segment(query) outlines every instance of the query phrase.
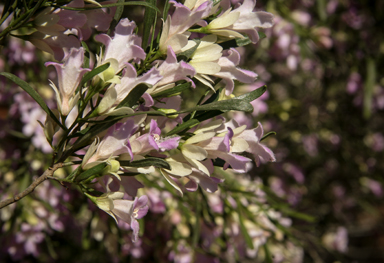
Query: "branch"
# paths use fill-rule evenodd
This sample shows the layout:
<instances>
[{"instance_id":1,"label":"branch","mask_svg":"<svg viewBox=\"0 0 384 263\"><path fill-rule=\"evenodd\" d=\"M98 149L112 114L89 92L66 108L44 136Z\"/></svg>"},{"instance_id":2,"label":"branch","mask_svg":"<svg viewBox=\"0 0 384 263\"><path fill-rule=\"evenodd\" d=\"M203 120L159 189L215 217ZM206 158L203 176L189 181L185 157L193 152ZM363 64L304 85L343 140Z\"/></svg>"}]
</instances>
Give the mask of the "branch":
<instances>
[{"instance_id":1,"label":"branch","mask_svg":"<svg viewBox=\"0 0 384 263\"><path fill-rule=\"evenodd\" d=\"M0 209L11 204L16 202L23 198L32 192L33 192L36 187L43 182L53 175L56 170L63 167L63 163L57 163L51 168L52 167L49 168L38 178L27 188L22 192L11 198L4 200L0 202Z\"/></svg>"}]
</instances>

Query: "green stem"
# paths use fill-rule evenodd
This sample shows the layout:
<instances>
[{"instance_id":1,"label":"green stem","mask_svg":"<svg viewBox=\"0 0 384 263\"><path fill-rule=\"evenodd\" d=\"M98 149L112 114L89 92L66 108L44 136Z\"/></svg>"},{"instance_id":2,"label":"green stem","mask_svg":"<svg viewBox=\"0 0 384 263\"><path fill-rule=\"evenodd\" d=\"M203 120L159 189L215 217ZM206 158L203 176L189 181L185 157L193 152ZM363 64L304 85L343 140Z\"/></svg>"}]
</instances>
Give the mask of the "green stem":
<instances>
[{"instance_id":1,"label":"green stem","mask_svg":"<svg viewBox=\"0 0 384 263\"><path fill-rule=\"evenodd\" d=\"M44 4L46 0L39 0L39 2L30 10L22 15L14 21L4 30L0 33L0 40L4 38L9 32L15 30L19 28L29 20L35 13L38 9L40 7Z\"/></svg>"},{"instance_id":2,"label":"green stem","mask_svg":"<svg viewBox=\"0 0 384 263\"><path fill-rule=\"evenodd\" d=\"M16 1L18 0L14 1L13 5L9 8L8 9L6 13L2 15L2 16L0 20L0 25L2 25L6 19L10 16L12 12L8 11L10 10L14 10L16 7L18 3L18 1ZM1 33L0 35L1 36ZM0 38L1 40L1 37Z\"/></svg>"}]
</instances>

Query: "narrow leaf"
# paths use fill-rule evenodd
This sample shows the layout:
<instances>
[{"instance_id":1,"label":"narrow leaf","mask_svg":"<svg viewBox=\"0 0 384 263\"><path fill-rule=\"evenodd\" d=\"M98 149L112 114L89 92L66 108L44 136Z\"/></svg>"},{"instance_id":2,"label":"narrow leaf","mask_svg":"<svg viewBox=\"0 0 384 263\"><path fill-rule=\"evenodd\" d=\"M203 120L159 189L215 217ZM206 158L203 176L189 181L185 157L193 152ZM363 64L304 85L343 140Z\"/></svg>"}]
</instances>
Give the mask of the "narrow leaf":
<instances>
[{"instance_id":1,"label":"narrow leaf","mask_svg":"<svg viewBox=\"0 0 384 263\"><path fill-rule=\"evenodd\" d=\"M158 98L169 97L177 95L183 91L191 87L191 83L190 82L186 82L188 83L181 84L174 87L160 92L155 94L151 95L153 99Z\"/></svg>"},{"instance_id":2,"label":"narrow leaf","mask_svg":"<svg viewBox=\"0 0 384 263\"><path fill-rule=\"evenodd\" d=\"M164 22L166 21L170 5L169 2L169 0L166 0L164 4L163 14L163 18Z\"/></svg>"},{"instance_id":3,"label":"narrow leaf","mask_svg":"<svg viewBox=\"0 0 384 263\"><path fill-rule=\"evenodd\" d=\"M247 112L251 112L253 111L253 107L250 103L245 100L240 100L235 98L233 99L218 101L209 104L201 105L197 106L191 109L184 110L177 113L182 113L196 111L205 111L218 110L225 111L234 110Z\"/></svg>"},{"instance_id":4,"label":"narrow leaf","mask_svg":"<svg viewBox=\"0 0 384 263\"><path fill-rule=\"evenodd\" d=\"M139 160L131 161L119 161L121 166L134 167L146 167L153 166L158 168L162 168L170 170L171 168L169 164L163 159L155 157L147 157L147 158Z\"/></svg>"},{"instance_id":5,"label":"narrow leaf","mask_svg":"<svg viewBox=\"0 0 384 263\"><path fill-rule=\"evenodd\" d=\"M64 125L60 123L60 121L56 118L55 114L51 111L42 98L28 83L16 76L10 73L2 72L0 75L2 75L14 82L14 83L18 85L32 97L47 114L62 128L65 130L67 129Z\"/></svg>"},{"instance_id":6,"label":"narrow leaf","mask_svg":"<svg viewBox=\"0 0 384 263\"><path fill-rule=\"evenodd\" d=\"M110 65L111 64L107 63L96 68L91 71L86 73L82 79L79 85L79 87L81 87L87 82L93 78L95 76L101 73L107 69L108 69Z\"/></svg>"},{"instance_id":7,"label":"narrow leaf","mask_svg":"<svg viewBox=\"0 0 384 263\"><path fill-rule=\"evenodd\" d=\"M266 34L264 32L258 31L259 38L260 40L264 38L266 38Z\"/></svg>"},{"instance_id":8,"label":"narrow leaf","mask_svg":"<svg viewBox=\"0 0 384 263\"><path fill-rule=\"evenodd\" d=\"M160 171L163 176L168 182L168 183L176 189L181 196L183 196L183 192L182 191L178 185L167 173L162 171L161 169Z\"/></svg>"},{"instance_id":9,"label":"narrow leaf","mask_svg":"<svg viewBox=\"0 0 384 263\"><path fill-rule=\"evenodd\" d=\"M157 13L156 12L153 8L147 7L145 7L144 24L143 34L142 41L142 47L145 51L148 44L149 37L150 35L152 26L154 31L155 24L154 23L157 17ZM155 6L156 6L156 0L146 0L146 2L147 2ZM154 39L151 39L151 44L153 40Z\"/></svg>"},{"instance_id":10,"label":"narrow leaf","mask_svg":"<svg viewBox=\"0 0 384 263\"><path fill-rule=\"evenodd\" d=\"M85 54L84 59L83 68L89 68L90 61L89 56L90 56L90 52L88 47L86 43L83 41L81 41L81 44L85 51L86 51Z\"/></svg>"},{"instance_id":11,"label":"narrow leaf","mask_svg":"<svg viewBox=\"0 0 384 263\"><path fill-rule=\"evenodd\" d=\"M115 14L111 23L108 31L108 35L112 35L110 34L112 33L119 22L124 10L124 5L118 5L116 9ZM126 1L124 0L118 0L117 3L118 4L124 3Z\"/></svg>"},{"instance_id":12,"label":"narrow leaf","mask_svg":"<svg viewBox=\"0 0 384 263\"><path fill-rule=\"evenodd\" d=\"M182 60L187 61L192 55L195 52L199 45L201 41L200 39L193 39L194 42L196 42L196 45L189 49L185 51L178 54L177 56L177 60L180 61Z\"/></svg>"},{"instance_id":13,"label":"narrow leaf","mask_svg":"<svg viewBox=\"0 0 384 263\"><path fill-rule=\"evenodd\" d=\"M66 179L70 179L76 176L79 172L81 168L81 166L79 166L69 174Z\"/></svg>"},{"instance_id":14,"label":"narrow leaf","mask_svg":"<svg viewBox=\"0 0 384 263\"><path fill-rule=\"evenodd\" d=\"M131 90L129 94L124 99L117 107L117 108L124 107L132 107L136 105L137 105L139 100L146 91L148 88L147 84L141 83Z\"/></svg>"},{"instance_id":15,"label":"narrow leaf","mask_svg":"<svg viewBox=\"0 0 384 263\"><path fill-rule=\"evenodd\" d=\"M254 244L253 246L252 238L250 237L248 232L244 224L244 220L242 216L241 212L238 213L239 219L240 227L242 234L244 237L247 247L251 248L249 249L254 249ZM241 206L241 203L239 202L237 202L239 207Z\"/></svg>"},{"instance_id":16,"label":"narrow leaf","mask_svg":"<svg viewBox=\"0 0 384 263\"><path fill-rule=\"evenodd\" d=\"M91 139L103 131L107 129L117 122L119 120L115 120L110 122L98 125L96 125L92 126L86 134L78 139L70 149L69 149L67 154L63 156L69 157L66 155L70 154L69 155L79 149L86 146Z\"/></svg>"},{"instance_id":17,"label":"narrow leaf","mask_svg":"<svg viewBox=\"0 0 384 263\"><path fill-rule=\"evenodd\" d=\"M252 42L247 35L246 37L242 38L237 38L236 41L237 46L240 47L245 46L252 43Z\"/></svg>"},{"instance_id":18,"label":"narrow leaf","mask_svg":"<svg viewBox=\"0 0 384 263\"><path fill-rule=\"evenodd\" d=\"M250 102L258 98L262 95L263 95L266 90L266 86L263 86L251 92L232 98L234 99L241 100L246 102Z\"/></svg>"},{"instance_id":19,"label":"narrow leaf","mask_svg":"<svg viewBox=\"0 0 384 263\"><path fill-rule=\"evenodd\" d=\"M107 165L107 163L105 162L103 163L101 163L85 171L79 175L76 179L76 181L81 181L85 180L94 175L99 174L100 174Z\"/></svg>"},{"instance_id":20,"label":"narrow leaf","mask_svg":"<svg viewBox=\"0 0 384 263\"><path fill-rule=\"evenodd\" d=\"M224 48L222 49L227 49L239 47L247 45L251 43L252 43L250 39L246 36L243 38L238 38L229 40L218 44Z\"/></svg>"},{"instance_id":21,"label":"narrow leaf","mask_svg":"<svg viewBox=\"0 0 384 263\"><path fill-rule=\"evenodd\" d=\"M183 130L188 130L193 127L199 124L200 123L199 121L195 119L192 119L177 126L169 132L168 131L167 136L170 136L176 134L181 134Z\"/></svg>"},{"instance_id":22,"label":"narrow leaf","mask_svg":"<svg viewBox=\"0 0 384 263\"><path fill-rule=\"evenodd\" d=\"M276 135L276 132L272 131L270 132L269 132L263 136L260 140L261 141L262 141L268 137L272 135Z\"/></svg>"},{"instance_id":23,"label":"narrow leaf","mask_svg":"<svg viewBox=\"0 0 384 263\"><path fill-rule=\"evenodd\" d=\"M265 254L265 262L268 263L273 263L273 261L272 256L267 244L264 244L263 246Z\"/></svg>"},{"instance_id":24,"label":"narrow leaf","mask_svg":"<svg viewBox=\"0 0 384 263\"><path fill-rule=\"evenodd\" d=\"M373 93L374 88L376 79L376 65L374 59L368 57L366 66L367 74L364 87L363 111L363 114L365 119L369 119L372 113L372 109Z\"/></svg>"}]
</instances>

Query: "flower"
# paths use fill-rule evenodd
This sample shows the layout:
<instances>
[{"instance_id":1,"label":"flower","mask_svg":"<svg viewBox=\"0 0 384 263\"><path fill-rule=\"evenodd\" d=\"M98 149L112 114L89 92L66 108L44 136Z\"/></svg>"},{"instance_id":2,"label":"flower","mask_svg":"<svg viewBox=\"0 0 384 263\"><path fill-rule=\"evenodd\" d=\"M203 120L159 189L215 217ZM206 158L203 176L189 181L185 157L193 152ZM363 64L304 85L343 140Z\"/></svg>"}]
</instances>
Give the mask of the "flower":
<instances>
[{"instance_id":1,"label":"flower","mask_svg":"<svg viewBox=\"0 0 384 263\"><path fill-rule=\"evenodd\" d=\"M128 223L133 231L132 241L134 242L137 241L139 232L139 224L137 220L143 218L147 213L149 208L147 204L148 202L148 197L144 195L138 198L136 197L133 202L128 200L115 200L113 203L114 207L112 211L115 215L122 219L124 222Z\"/></svg>"},{"instance_id":2,"label":"flower","mask_svg":"<svg viewBox=\"0 0 384 263\"><path fill-rule=\"evenodd\" d=\"M122 199L124 196L124 192L109 192L104 194L99 197L92 196L86 193L85 193L90 199L93 202L102 210L109 214L116 222L118 224L116 216L125 222L128 223L133 231L133 235L132 240L134 243L138 238L139 228L139 224L137 220L143 218L147 213L149 208L147 204L148 202L148 197L144 195L138 198L137 197L133 200L126 200Z\"/></svg>"},{"instance_id":3,"label":"flower","mask_svg":"<svg viewBox=\"0 0 384 263\"><path fill-rule=\"evenodd\" d=\"M146 54L142 48L140 47L141 43L141 39L136 35L132 33L136 26L135 22L131 22L127 19L122 19L116 27L115 30L115 34L113 38L106 34L102 34L95 36L95 40L105 45L105 49L104 54L99 64L102 64L106 62L110 59L114 59L118 61L118 69L116 73L120 71L126 64L124 64L133 59L145 59Z\"/></svg>"},{"instance_id":4,"label":"flower","mask_svg":"<svg viewBox=\"0 0 384 263\"><path fill-rule=\"evenodd\" d=\"M147 90L147 94L154 94L161 91L174 87L176 82L180 80L184 80L192 82L192 87L195 87L194 84L187 76L193 77L196 73L195 69L187 63L183 61L178 62L175 52L173 51L171 47L168 47L167 52L167 57L157 69L160 73L163 78L155 85Z\"/></svg>"},{"instance_id":5,"label":"flower","mask_svg":"<svg viewBox=\"0 0 384 263\"><path fill-rule=\"evenodd\" d=\"M259 121L257 127L253 129L246 129L246 125L240 126L233 120L232 121L225 123L229 131L228 133L231 144L231 152L236 152L240 153L245 151L253 154L256 165L259 166L261 160L267 162L272 162L276 161L274 154L269 148L262 144L260 142L264 132L261 124Z\"/></svg>"},{"instance_id":6,"label":"flower","mask_svg":"<svg viewBox=\"0 0 384 263\"><path fill-rule=\"evenodd\" d=\"M85 69L81 68L84 58L84 50L82 47L77 49L76 48L72 48L68 56L65 57L63 64L53 62L49 62L44 65L48 66L51 65L55 67L58 75L58 82L59 90L52 81L51 86L55 92L59 110L62 115L67 116L72 109L76 104L79 98L79 93L75 94L76 89L80 83L83 76L86 72L90 71L90 69Z\"/></svg>"},{"instance_id":7,"label":"flower","mask_svg":"<svg viewBox=\"0 0 384 263\"><path fill-rule=\"evenodd\" d=\"M225 38L243 38L243 35L239 33L244 33L248 35L251 40L254 44L258 42L259 36L256 27L267 28L272 27L273 23L273 15L270 13L261 11L253 12L256 4L256 0L244 0L243 4L237 8L232 11L229 9L225 11L222 15L215 19L209 24L204 28L208 33L212 33L221 36Z\"/></svg>"},{"instance_id":8,"label":"flower","mask_svg":"<svg viewBox=\"0 0 384 263\"><path fill-rule=\"evenodd\" d=\"M129 153L133 159L132 152L129 143L129 137L137 130L137 125L134 119L128 119L124 124L118 123L108 129L107 133L99 144L95 142L90 146L83 160L82 165L83 169L88 169L100 163L124 153Z\"/></svg>"},{"instance_id":9,"label":"flower","mask_svg":"<svg viewBox=\"0 0 384 263\"><path fill-rule=\"evenodd\" d=\"M212 8L213 2L211 1L206 1L202 3L196 8L191 9L179 3L172 1L175 7L175 10L172 16L169 16L163 26L163 29L159 44L160 48L160 52L163 54L167 53L167 50L169 46L172 48L175 53L179 53L183 47L188 44L188 37L190 36L190 32L186 32L190 27L199 22L202 18L207 16Z\"/></svg>"}]
</instances>

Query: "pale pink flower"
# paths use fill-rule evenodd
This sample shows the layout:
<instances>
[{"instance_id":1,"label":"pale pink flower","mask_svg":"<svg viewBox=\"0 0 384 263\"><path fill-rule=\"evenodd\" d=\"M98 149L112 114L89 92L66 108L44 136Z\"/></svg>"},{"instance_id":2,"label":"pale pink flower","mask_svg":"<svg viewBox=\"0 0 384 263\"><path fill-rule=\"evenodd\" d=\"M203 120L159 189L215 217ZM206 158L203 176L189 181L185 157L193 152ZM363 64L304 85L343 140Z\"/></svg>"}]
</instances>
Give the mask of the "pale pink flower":
<instances>
[{"instance_id":1,"label":"pale pink flower","mask_svg":"<svg viewBox=\"0 0 384 263\"><path fill-rule=\"evenodd\" d=\"M259 36L256 28L267 28L272 27L273 23L273 15L267 12L259 11L253 12L256 4L256 0L244 0L243 4L237 8L231 11L230 9L226 10L223 14L213 21L206 27L210 33L229 38L243 37L238 33L243 33L247 34L253 43L258 42Z\"/></svg>"},{"instance_id":2,"label":"pale pink flower","mask_svg":"<svg viewBox=\"0 0 384 263\"><path fill-rule=\"evenodd\" d=\"M128 119L124 124L118 123L113 126L109 128L107 133L104 137L99 144L93 143L88 150L84 157L82 166L85 169L89 168L99 163L107 160L108 158L115 157L124 153L129 153L133 159L132 152L129 143L129 137L136 131L137 127L135 123L134 119Z\"/></svg>"},{"instance_id":3,"label":"pale pink flower","mask_svg":"<svg viewBox=\"0 0 384 263\"><path fill-rule=\"evenodd\" d=\"M245 126L240 126L232 120L232 121L226 123L227 128L228 126L228 131L227 135L229 135L230 145L231 152L237 152L239 153L244 151L253 154L256 165L259 166L261 161L268 162L272 162L277 161L272 151L267 147L260 142L261 138L262 138L264 133L263 128L260 122L256 128L247 130Z\"/></svg>"},{"instance_id":4,"label":"pale pink flower","mask_svg":"<svg viewBox=\"0 0 384 263\"><path fill-rule=\"evenodd\" d=\"M221 68L220 72L212 75L217 77L222 78L226 85L226 95L228 96L233 93L234 85L234 80L244 83L253 83L258 75L251 71L243 69L238 68L237 66L240 62L240 55L236 49L232 48L226 51L226 54L219 59L218 63Z\"/></svg>"},{"instance_id":5,"label":"pale pink flower","mask_svg":"<svg viewBox=\"0 0 384 263\"><path fill-rule=\"evenodd\" d=\"M62 115L68 115L77 102L79 94L75 95L75 91L80 83L83 76L86 72L90 71L90 69L83 69L82 66L84 58L84 49L82 48L77 49L72 47L70 54L64 58L64 64L52 62L49 62L44 65L48 66L51 65L55 67L57 72L58 78L58 88L51 82L51 86L54 90L56 94L57 104L58 102L58 108Z\"/></svg>"},{"instance_id":6,"label":"pale pink flower","mask_svg":"<svg viewBox=\"0 0 384 263\"><path fill-rule=\"evenodd\" d=\"M41 32L37 31L28 36L28 40L35 46L41 50L54 55L54 58L59 61L68 56L68 50L75 48L80 48L81 44L79 40L73 35L61 34L53 36L47 35Z\"/></svg>"},{"instance_id":7,"label":"pale pink flower","mask_svg":"<svg viewBox=\"0 0 384 263\"><path fill-rule=\"evenodd\" d=\"M114 36L113 38L106 34L102 34L95 36L95 40L105 45L105 50L102 58L100 64L111 59L117 60L118 64L118 72L125 66L128 61L132 60L145 59L146 55L144 51L141 47L141 39L136 35L132 33L136 27L135 21L130 22L127 18L124 19L120 20L119 24L116 26Z\"/></svg>"},{"instance_id":8,"label":"pale pink flower","mask_svg":"<svg viewBox=\"0 0 384 263\"><path fill-rule=\"evenodd\" d=\"M138 238L139 228L139 224L137 220L140 219L146 215L148 211L148 198L144 195L138 198L137 197L133 200L135 201L122 199L125 193L122 192L108 192L99 197L90 196L89 194L86 194L99 208L107 213L118 223L116 216L128 224L133 231L133 235L132 240L134 243Z\"/></svg>"},{"instance_id":9,"label":"pale pink flower","mask_svg":"<svg viewBox=\"0 0 384 263\"><path fill-rule=\"evenodd\" d=\"M178 62L175 54L171 47L168 47L167 52L167 56L166 60L162 62L160 66L157 69L163 77L156 85L146 91L149 94L154 94L163 90L173 87L175 82L181 80L185 80L192 83L193 88L194 84L188 76L193 77L196 73L195 69L187 63L183 61Z\"/></svg>"},{"instance_id":10,"label":"pale pink flower","mask_svg":"<svg viewBox=\"0 0 384 263\"><path fill-rule=\"evenodd\" d=\"M144 74L138 77L135 69L132 65L127 63L127 65L123 72L123 76L122 76L120 84L116 84L114 88L116 89L117 94L117 98L115 104L119 104L129 93L133 88L142 83L144 83L150 86L150 88L158 83L164 77L160 75L160 70L154 67Z\"/></svg>"},{"instance_id":11,"label":"pale pink flower","mask_svg":"<svg viewBox=\"0 0 384 263\"><path fill-rule=\"evenodd\" d=\"M208 15L212 7L213 3L212 1L206 1L197 8L190 9L182 4L174 1L170 1L175 6L175 10L171 17L170 14L163 26L163 29L159 44L160 50L163 54L167 53L168 46L171 46L175 53L179 53L183 47L187 45L190 33L186 31L192 26L200 21L204 17Z\"/></svg>"},{"instance_id":12,"label":"pale pink flower","mask_svg":"<svg viewBox=\"0 0 384 263\"><path fill-rule=\"evenodd\" d=\"M149 208L147 204L148 202L148 197L144 195L138 198L136 197L133 202L129 200L115 200L113 203L114 207L112 211L118 217L125 222L129 224L133 232L132 241L134 242L138 240L139 228L139 224L137 220L143 218L147 213Z\"/></svg>"}]
</instances>

